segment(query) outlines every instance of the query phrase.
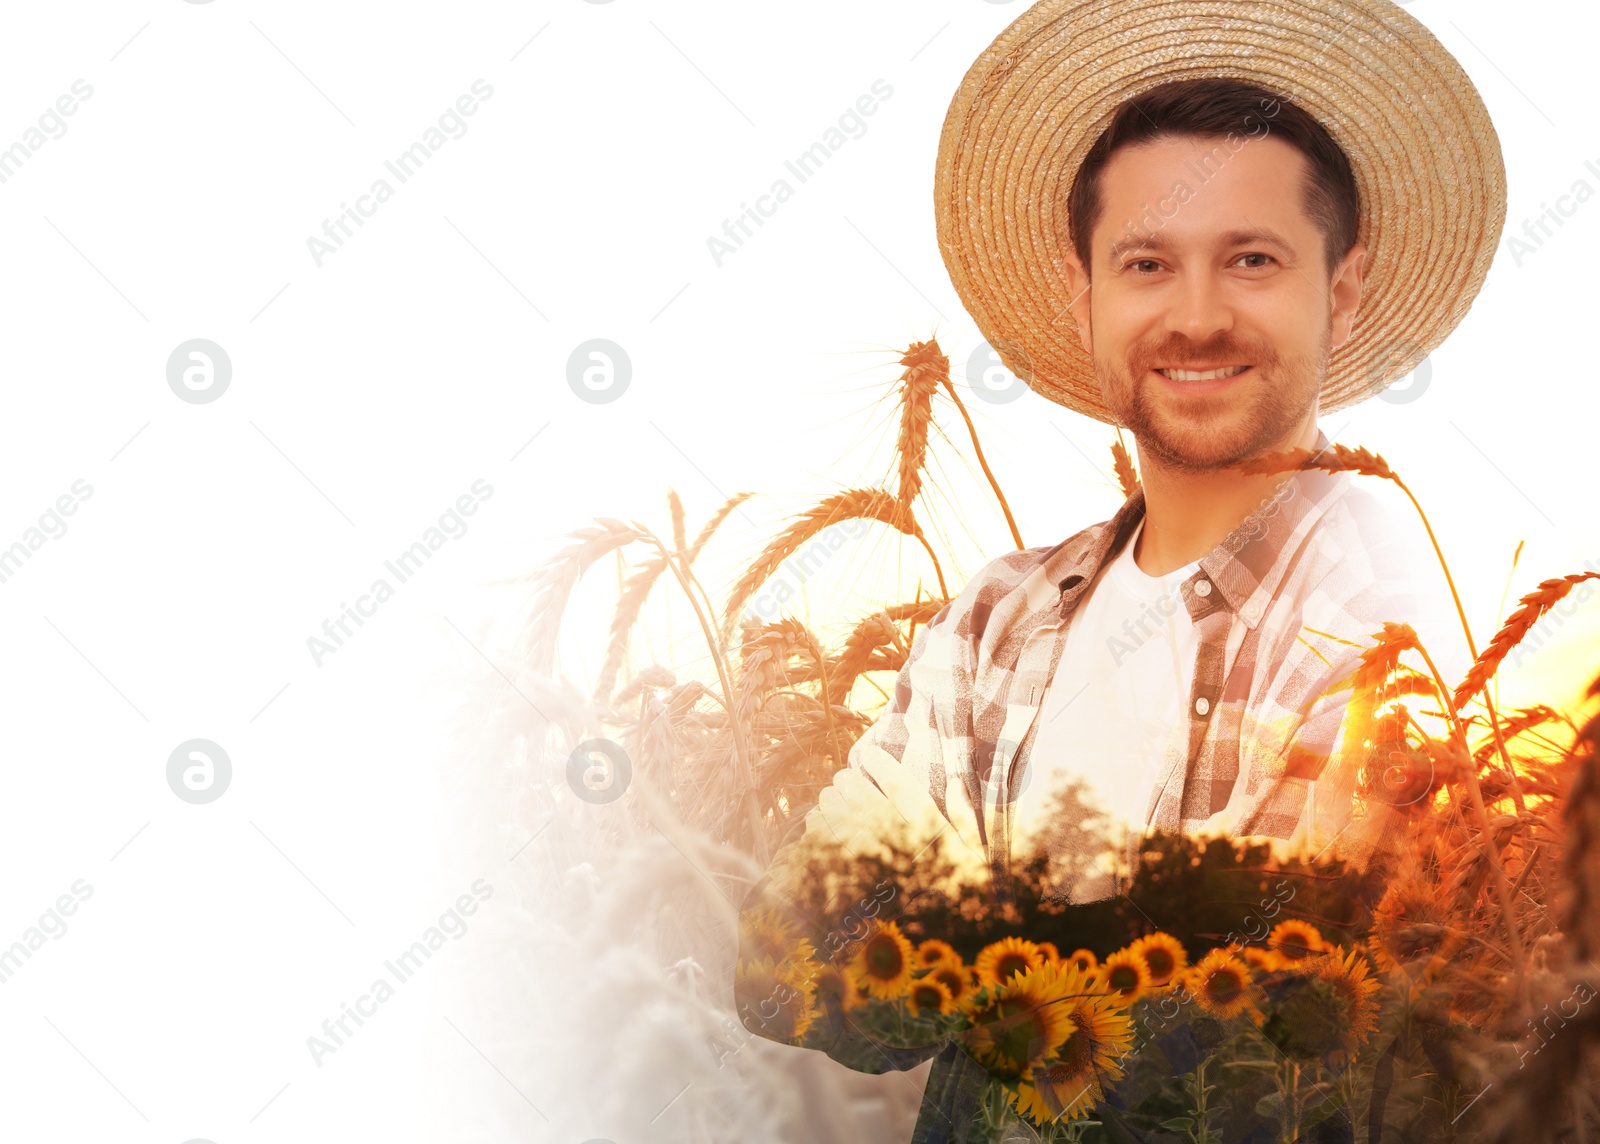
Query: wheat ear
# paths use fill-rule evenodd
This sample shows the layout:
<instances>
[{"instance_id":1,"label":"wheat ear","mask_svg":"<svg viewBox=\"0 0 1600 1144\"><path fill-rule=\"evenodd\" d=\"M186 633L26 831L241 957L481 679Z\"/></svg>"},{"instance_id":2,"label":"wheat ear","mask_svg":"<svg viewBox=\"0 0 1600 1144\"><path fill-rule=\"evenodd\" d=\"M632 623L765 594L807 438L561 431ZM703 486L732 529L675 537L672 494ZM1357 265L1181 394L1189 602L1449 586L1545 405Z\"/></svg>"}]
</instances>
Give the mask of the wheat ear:
<instances>
[{"instance_id":1,"label":"wheat ear","mask_svg":"<svg viewBox=\"0 0 1600 1144\"><path fill-rule=\"evenodd\" d=\"M666 559L659 555L653 555L643 562L635 572L626 579L621 590L611 626L609 643L595 688L595 703L603 706L608 702L628 646L630 633L638 619L649 593L666 567Z\"/></svg>"},{"instance_id":2,"label":"wheat ear","mask_svg":"<svg viewBox=\"0 0 1600 1144\"><path fill-rule=\"evenodd\" d=\"M1117 431L1117 438L1111 446L1114 468L1120 486L1125 498L1130 497L1141 486L1134 463L1122 439L1120 427Z\"/></svg>"},{"instance_id":3,"label":"wheat ear","mask_svg":"<svg viewBox=\"0 0 1600 1144\"><path fill-rule=\"evenodd\" d=\"M906 367L900 379L900 428L897 443L898 471L897 501L902 511L908 511L921 490L932 419L932 400L942 378L949 379L949 359L941 353L937 341L912 343L899 361Z\"/></svg>"},{"instance_id":4,"label":"wheat ear","mask_svg":"<svg viewBox=\"0 0 1600 1144\"><path fill-rule=\"evenodd\" d=\"M535 670L548 675L553 670L555 649L561 623L571 592L583 573L597 560L608 553L644 537L641 531L613 518L596 518L600 527L580 529L567 535L575 541L542 566L532 577L533 587L530 628L532 635L529 658Z\"/></svg>"},{"instance_id":5,"label":"wheat ear","mask_svg":"<svg viewBox=\"0 0 1600 1144\"><path fill-rule=\"evenodd\" d=\"M672 527L674 551L680 553L685 550L686 544L685 511L681 500L676 491L669 487L668 492L669 510Z\"/></svg>"},{"instance_id":6,"label":"wheat ear","mask_svg":"<svg viewBox=\"0 0 1600 1144\"><path fill-rule=\"evenodd\" d=\"M830 496L798 517L764 549L736 583L725 606L724 631L729 630L744 605L801 545L831 525L847 519L876 520L917 539L927 552L940 582L941 592L947 594L938 560L912 515L902 509L896 498L880 489L848 491Z\"/></svg>"},{"instance_id":7,"label":"wheat ear","mask_svg":"<svg viewBox=\"0 0 1600 1144\"><path fill-rule=\"evenodd\" d=\"M1296 470L1350 471L1391 481L1408 497L1423 524L1445 577L1471 655L1476 659L1479 653L1453 575L1429 520L1416 496L1382 456L1361 447L1354 448L1334 443L1319 451L1301 448L1267 454L1242 462L1237 468L1246 473L1263 473ZM1498 730L1498 718L1492 698L1485 691L1484 699L1507 780L1519 813L1526 808L1518 776ZM1455 703L1454 693L1442 691L1448 702Z\"/></svg>"},{"instance_id":8,"label":"wheat ear","mask_svg":"<svg viewBox=\"0 0 1600 1144\"><path fill-rule=\"evenodd\" d=\"M1501 662L1527 635L1542 616L1569 594L1576 585L1590 579L1600 579L1600 573L1585 572L1542 581L1534 590L1521 598L1519 605L1474 663L1455 692L1455 703L1459 708L1494 677Z\"/></svg>"}]
</instances>

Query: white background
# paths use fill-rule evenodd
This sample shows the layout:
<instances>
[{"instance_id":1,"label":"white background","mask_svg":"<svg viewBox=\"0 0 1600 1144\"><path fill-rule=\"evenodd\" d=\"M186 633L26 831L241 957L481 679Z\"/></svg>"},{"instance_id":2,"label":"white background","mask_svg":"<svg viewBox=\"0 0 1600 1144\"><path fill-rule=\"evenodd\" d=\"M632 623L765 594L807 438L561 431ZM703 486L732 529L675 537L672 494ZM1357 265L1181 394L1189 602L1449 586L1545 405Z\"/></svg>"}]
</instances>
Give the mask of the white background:
<instances>
[{"instance_id":1,"label":"white background","mask_svg":"<svg viewBox=\"0 0 1600 1144\"><path fill-rule=\"evenodd\" d=\"M525 573L591 515L639 518L665 531L667 486L684 496L692 529L735 490L762 492L728 524L714 595L790 512L838 488L884 481L896 352L935 333L959 371L980 339L946 279L934 238L930 191L939 127L964 69L1024 5L951 0L761 6L707 2L345 4L137 1L7 7L0 19L0 148L12 144L79 78L94 92L0 189L7 414L0 421L0 547L16 541L78 479L94 493L0 590L6 784L0 810L0 947L18 939L79 878L94 894L0 989L0 1137L21 1140L438 1140L421 1109L429 1069L466 1093L512 1084L533 1104L559 1104L537 1074L510 1076L413 981L320 1067L305 1042L468 887L438 875L435 785L449 749L445 718L462 698L450 681L506 646L491 635L509 596L492 581ZM1505 242L1471 315L1433 358L1429 391L1407 404L1373 400L1324 420L1334 439L1379 450L1415 488L1452 559L1481 645L1492 629L1516 543L1527 540L1511 595L1600 559L1595 493L1596 372L1591 353L1600 198L1519 263ZM1581 178L1600 191L1587 7L1420 0L1410 6L1472 75L1496 121L1509 173L1508 237ZM1029 545L1055 543L1121 503L1108 464L1109 429L1028 394L1009 406L968 401ZM306 642L480 478L494 489L469 526L320 666ZM894 92L833 160L718 268L705 242L881 78ZM306 243L481 78L494 96L336 252L317 265ZM1504 683L1514 700L1573 703L1597 667L1592 604ZM934 478L961 561L951 591L1008 540L961 451L946 449ZM223 745L234 767L227 793L206 807L180 801L165 782L168 753L197 736ZM584 403L566 384L567 355L590 337L622 344L634 366L630 388L613 404ZM233 379L213 404L179 401L164 376L169 353L193 337L225 347ZM916 553L881 538L860 563ZM594 669L599 647L579 640L572 669ZM519 1138L545 1138L531 1112Z\"/></svg>"}]
</instances>

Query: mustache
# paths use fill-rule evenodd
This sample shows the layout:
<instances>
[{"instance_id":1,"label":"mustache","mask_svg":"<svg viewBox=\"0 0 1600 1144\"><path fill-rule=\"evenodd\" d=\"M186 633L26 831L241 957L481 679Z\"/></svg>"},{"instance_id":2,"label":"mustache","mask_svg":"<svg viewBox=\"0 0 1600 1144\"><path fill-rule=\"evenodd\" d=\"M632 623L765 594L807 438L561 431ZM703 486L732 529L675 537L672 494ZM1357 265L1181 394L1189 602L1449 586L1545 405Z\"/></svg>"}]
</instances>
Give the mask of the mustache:
<instances>
[{"instance_id":1,"label":"mustache","mask_svg":"<svg viewBox=\"0 0 1600 1144\"><path fill-rule=\"evenodd\" d=\"M1130 364L1136 366L1136 376L1159 365L1181 368L1219 361L1250 364L1270 369L1278 364L1277 355L1268 343L1245 343L1228 335L1216 337L1200 344L1180 334L1173 334L1149 345L1138 345L1130 355Z\"/></svg>"}]
</instances>

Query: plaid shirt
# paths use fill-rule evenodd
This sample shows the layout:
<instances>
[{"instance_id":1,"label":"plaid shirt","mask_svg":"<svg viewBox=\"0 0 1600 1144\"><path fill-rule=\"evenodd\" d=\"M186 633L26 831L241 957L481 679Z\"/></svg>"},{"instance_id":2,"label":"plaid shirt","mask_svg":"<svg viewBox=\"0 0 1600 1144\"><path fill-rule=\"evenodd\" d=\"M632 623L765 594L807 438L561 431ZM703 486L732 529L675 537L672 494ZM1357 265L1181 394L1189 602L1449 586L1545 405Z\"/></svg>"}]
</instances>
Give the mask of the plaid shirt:
<instances>
[{"instance_id":1,"label":"plaid shirt","mask_svg":"<svg viewBox=\"0 0 1600 1144\"><path fill-rule=\"evenodd\" d=\"M1181 597L1200 636L1191 692L1184 698L1189 720L1188 758L1173 760L1151 791L1152 827L1301 842L1316 854L1353 821L1355 767L1338 765L1347 693L1335 686L1386 621L1410 622L1452 686L1471 664L1464 640L1418 575L1425 551L1377 499L1354 485L1348 473L1292 472L1181 584ZM782 907L785 886L804 886L817 850L842 858L870 850L882 834L908 828L928 844L950 831L988 866L997 903L1009 899L1013 810L1047 685L1061 658L1071 617L1102 569L1116 556L1145 513L1143 490L1136 490L1113 517L1054 546L1008 553L992 561L918 633L890 701L806 818L805 835L781 848L747 906ZM928 1084L916 1140L957 1140L981 1068L948 1044ZM938 1046L908 1056L876 1045L885 1067L906 1068L928 1057ZM841 1047L833 1055L861 1069L862 1054ZM1330 444L1319 430L1317 449Z\"/></svg>"}]
</instances>

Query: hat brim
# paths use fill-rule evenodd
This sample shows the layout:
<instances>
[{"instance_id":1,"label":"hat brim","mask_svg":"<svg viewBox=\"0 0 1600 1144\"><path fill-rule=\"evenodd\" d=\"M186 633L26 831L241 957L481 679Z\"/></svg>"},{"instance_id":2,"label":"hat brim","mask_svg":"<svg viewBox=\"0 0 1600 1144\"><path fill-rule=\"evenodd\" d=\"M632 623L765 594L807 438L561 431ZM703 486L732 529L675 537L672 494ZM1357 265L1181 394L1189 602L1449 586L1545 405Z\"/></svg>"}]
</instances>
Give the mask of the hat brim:
<instances>
[{"instance_id":1,"label":"hat brim","mask_svg":"<svg viewBox=\"0 0 1600 1144\"><path fill-rule=\"evenodd\" d=\"M1281 93L1322 123L1350 159L1361 204L1356 240L1367 246L1362 299L1351 338L1332 352L1318 406L1324 414L1359 402L1406 375L1458 325L1481 286L1499 241L1506 210L1505 172L1499 141L1482 100L1459 64L1420 21L1386 0L1136 0L1041 0L1010 25L970 67L951 104L941 135L934 190L938 237L945 264L964 305L1007 367L1043 397L1115 425L1068 311L1064 256L1069 250L1068 195L1078 167L1120 103L1161 83L1205 77L1233 77Z\"/></svg>"}]
</instances>

